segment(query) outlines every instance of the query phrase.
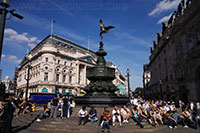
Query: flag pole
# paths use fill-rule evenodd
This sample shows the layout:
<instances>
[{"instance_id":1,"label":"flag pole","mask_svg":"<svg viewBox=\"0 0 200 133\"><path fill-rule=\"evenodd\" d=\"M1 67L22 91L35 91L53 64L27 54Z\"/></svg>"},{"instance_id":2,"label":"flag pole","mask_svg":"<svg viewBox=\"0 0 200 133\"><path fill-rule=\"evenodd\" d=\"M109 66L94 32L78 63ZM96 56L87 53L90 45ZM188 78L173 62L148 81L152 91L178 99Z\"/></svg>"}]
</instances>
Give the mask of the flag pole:
<instances>
[{"instance_id":1,"label":"flag pole","mask_svg":"<svg viewBox=\"0 0 200 133\"><path fill-rule=\"evenodd\" d=\"M51 21L51 37L53 34L53 18Z\"/></svg>"}]
</instances>

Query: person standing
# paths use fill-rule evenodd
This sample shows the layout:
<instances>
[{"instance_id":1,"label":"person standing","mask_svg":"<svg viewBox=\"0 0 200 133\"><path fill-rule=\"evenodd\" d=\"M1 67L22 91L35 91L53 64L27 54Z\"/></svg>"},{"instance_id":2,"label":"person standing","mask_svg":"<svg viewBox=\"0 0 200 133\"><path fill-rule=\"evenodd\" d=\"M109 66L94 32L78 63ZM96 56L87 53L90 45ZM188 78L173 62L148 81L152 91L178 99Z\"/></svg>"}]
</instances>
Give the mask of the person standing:
<instances>
[{"instance_id":1,"label":"person standing","mask_svg":"<svg viewBox=\"0 0 200 133\"><path fill-rule=\"evenodd\" d=\"M68 114L68 109L69 107L68 100L64 95L62 101L63 99L63 105L62 110L63 114L62 118L67 118Z\"/></svg>"},{"instance_id":2,"label":"person standing","mask_svg":"<svg viewBox=\"0 0 200 133\"><path fill-rule=\"evenodd\" d=\"M59 101L56 95L52 100L52 105L50 117L51 119L52 117L55 118L57 117L58 101L59 103Z\"/></svg>"}]
</instances>

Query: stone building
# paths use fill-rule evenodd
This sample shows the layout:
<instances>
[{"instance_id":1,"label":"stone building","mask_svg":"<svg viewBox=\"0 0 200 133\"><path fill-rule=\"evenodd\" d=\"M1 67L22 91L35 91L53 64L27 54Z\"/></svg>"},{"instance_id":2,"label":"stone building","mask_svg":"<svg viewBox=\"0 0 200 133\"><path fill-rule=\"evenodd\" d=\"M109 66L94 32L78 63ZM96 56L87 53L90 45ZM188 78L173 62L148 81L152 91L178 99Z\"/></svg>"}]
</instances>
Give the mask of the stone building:
<instances>
[{"instance_id":1,"label":"stone building","mask_svg":"<svg viewBox=\"0 0 200 133\"><path fill-rule=\"evenodd\" d=\"M31 66L30 73L29 90L29 94L32 93L65 93L71 90L75 90L79 93L89 82L86 78L86 68L95 65L97 57L94 52L90 50L75 43L58 36L54 35L49 35L43 40L34 48L26 55L18 67L17 84L17 93L19 94L25 92L26 86L27 81L25 79L27 76L27 67L29 63Z\"/></svg>"},{"instance_id":2,"label":"stone building","mask_svg":"<svg viewBox=\"0 0 200 133\"><path fill-rule=\"evenodd\" d=\"M144 90L144 94L148 95L150 93L146 88L150 87L149 86L150 79L151 75L150 73L149 66L150 65L146 64L144 65L143 66L143 84ZM147 98L149 97L144 97Z\"/></svg>"},{"instance_id":3,"label":"stone building","mask_svg":"<svg viewBox=\"0 0 200 133\"><path fill-rule=\"evenodd\" d=\"M149 87L145 90L149 92L147 97L151 99L162 99L170 101L178 101L179 99L185 102L191 101L200 101L200 0L182 0L179 5L177 11L174 12L168 22L162 24L162 32L157 34L157 40L153 41L153 46L150 48L151 52L149 64L148 63L151 76Z\"/></svg>"},{"instance_id":4,"label":"stone building","mask_svg":"<svg viewBox=\"0 0 200 133\"><path fill-rule=\"evenodd\" d=\"M120 95L128 95L128 82L124 75L123 75L116 65L115 65L111 62L107 62L107 66L110 67L115 68L115 77L117 77L113 80L113 84L117 87L118 91L116 93Z\"/></svg>"}]
</instances>

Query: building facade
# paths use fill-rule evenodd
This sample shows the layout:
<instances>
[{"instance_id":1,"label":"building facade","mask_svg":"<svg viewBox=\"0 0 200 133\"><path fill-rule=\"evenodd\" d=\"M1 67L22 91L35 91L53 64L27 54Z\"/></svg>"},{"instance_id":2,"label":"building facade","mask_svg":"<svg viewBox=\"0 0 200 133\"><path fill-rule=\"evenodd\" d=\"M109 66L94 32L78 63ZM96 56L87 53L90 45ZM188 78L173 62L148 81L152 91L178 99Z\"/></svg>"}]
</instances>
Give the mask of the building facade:
<instances>
[{"instance_id":1,"label":"building facade","mask_svg":"<svg viewBox=\"0 0 200 133\"><path fill-rule=\"evenodd\" d=\"M148 96L149 92L150 93L147 88L149 87L151 75L149 68L149 66L150 65L147 64L143 65L143 80L144 94L146 96ZM149 97L144 97L147 98Z\"/></svg>"},{"instance_id":2,"label":"building facade","mask_svg":"<svg viewBox=\"0 0 200 133\"><path fill-rule=\"evenodd\" d=\"M18 67L17 74L17 93L19 94L25 92L26 88L27 80L27 69L29 63L31 67L30 72L30 76L28 94L33 93L66 93L70 90L76 90L77 94L90 82L86 78L86 68L94 66L96 61L97 57L94 52L77 44L65 39L55 35L49 35L27 54L22 61Z\"/></svg>"},{"instance_id":3,"label":"building facade","mask_svg":"<svg viewBox=\"0 0 200 133\"><path fill-rule=\"evenodd\" d=\"M150 99L161 99L171 101L178 101L179 99L185 102L191 101L200 101L200 39L200 0L182 0L179 5L177 11L174 12L168 22L162 24L162 32L157 34L157 40L153 41L153 46L150 48L151 52L149 64L148 63L151 77L150 79L149 86L144 90L149 93L145 95Z\"/></svg>"},{"instance_id":4,"label":"building facade","mask_svg":"<svg viewBox=\"0 0 200 133\"><path fill-rule=\"evenodd\" d=\"M110 67L115 68L115 79L113 80L113 84L117 87L118 91L116 92L118 95L122 95L124 96L126 95L127 97L128 93L128 82L126 78L121 72L116 65L115 65L111 62L107 62L107 66Z\"/></svg>"}]
</instances>

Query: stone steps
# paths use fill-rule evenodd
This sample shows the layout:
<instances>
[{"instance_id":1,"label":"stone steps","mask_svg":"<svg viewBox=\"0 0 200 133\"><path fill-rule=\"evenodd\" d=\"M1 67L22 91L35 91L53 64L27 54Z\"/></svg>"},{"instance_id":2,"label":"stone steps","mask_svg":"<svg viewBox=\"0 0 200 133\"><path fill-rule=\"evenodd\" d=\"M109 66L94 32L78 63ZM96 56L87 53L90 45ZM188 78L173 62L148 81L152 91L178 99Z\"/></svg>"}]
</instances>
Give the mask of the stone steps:
<instances>
[{"instance_id":1,"label":"stone steps","mask_svg":"<svg viewBox=\"0 0 200 133\"><path fill-rule=\"evenodd\" d=\"M15 132L30 133L61 133L65 132L74 133L91 133L89 132L95 133L99 133L101 130L101 126L98 125L99 122L95 122L93 123L89 122L84 125L78 125L78 123L79 119L77 114L81 107L77 107L73 109L73 113L71 117L71 118L66 119L56 118L57 119L50 118L46 118L39 122L35 121L38 117L41 112L41 111L32 112L19 117L18 118L14 118L13 123L14 126L18 125L18 129L14 129ZM125 124L124 125L123 123L121 127L117 121L115 126L111 126L111 132L119 133L124 132L122 133L142 132L146 133L147 132L159 132L165 130L168 132L174 131L169 129L168 128L168 127L164 125L158 125L155 127L152 126L146 122L142 122L143 126L145 127L141 129L138 125L137 127L136 123L131 119L130 118L129 123ZM176 131L181 131L179 132L186 131L180 125ZM99 117L102 109L102 108L97 108L98 115ZM19 128L23 128L25 125L25 130L20 130Z\"/></svg>"}]
</instances>

